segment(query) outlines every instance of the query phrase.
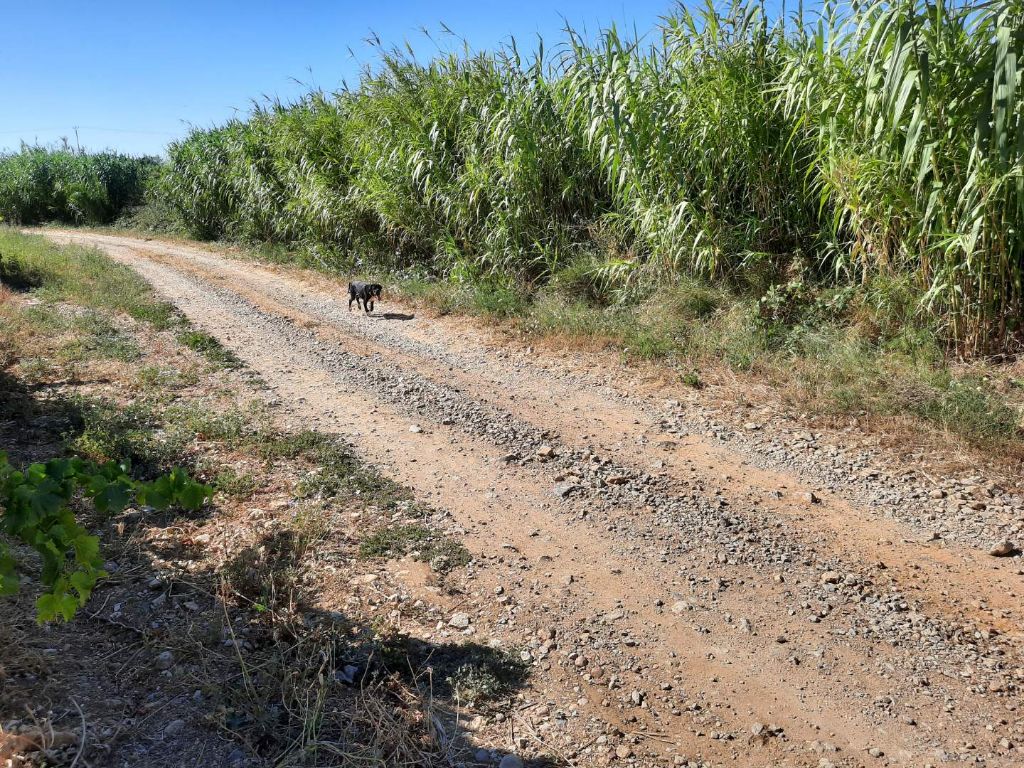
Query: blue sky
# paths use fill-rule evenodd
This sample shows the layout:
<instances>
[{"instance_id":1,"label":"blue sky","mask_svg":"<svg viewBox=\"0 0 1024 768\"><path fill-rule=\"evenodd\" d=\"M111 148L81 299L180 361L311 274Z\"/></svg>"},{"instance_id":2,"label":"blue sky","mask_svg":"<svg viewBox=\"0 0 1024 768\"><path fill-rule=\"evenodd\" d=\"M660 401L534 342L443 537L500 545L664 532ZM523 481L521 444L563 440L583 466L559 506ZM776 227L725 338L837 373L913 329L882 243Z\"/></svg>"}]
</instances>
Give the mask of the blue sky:
<instances>
[{"instance_id":1,"label":"blue sky","mask_svg":"<svg viewBox=\"0 0 1024 768\"><path fill-rule=\"evenodd\" d=\"M95 2L0 0L0 21L5 29L0 49L0 151L16 150L21 142L51 144L66 136L74 145L76 125L81 146L94 150L111 148L134 154L159 154L169 141L186 133L189 125L208 126L248 111L253 100L272 95L287 101L307 91L306 82L331 91L345 80L354 85L362 65L373 63L376 54L366 40L372 31L388 46L409 41L424 58L437 48L421 34L424 27L440 41L444 23L476 49L493 48L514 36L522 47L532 47L540 33L549 48L563 40L564 19L575 28L595 32L611 24L646 35L656 27L658 19L676 6L676 0L508 0L501 2L462 0L411 1L241 0L102 0ZM767 0L770 10L783 0Z\"/></svg>"},{"instance_id":2,"label":"blue sky","mask_svg":"<svg viewBox=\"0 0 1024 768\"><path fill-rule=\"evenodd\" d=\"M159 153L168 141L187 132L187 123L203 126L221 122L266 94L288 99L306 91L293 78L331 90L345 79L356 82L361 64L373 63L373 50L364 41L372 30L386 43L410 42L426 57L432 48L419 31L423 27L437 34L442 21L476 48L491 48L514 35L521 45L532 45L539 32L550 46L562 38L563 19L592 31L612 23L646 32L673 6L672 0L515 0L504 2L442 0L435 2L282 2L209 0L84 2L0 0L0 14L5 30L0 50L0 149L16 149L21 141L51 143L66 135L74 145L76 125L81 145L90 149L113 148L132 153Z\"/></svg>"}]
</instances>

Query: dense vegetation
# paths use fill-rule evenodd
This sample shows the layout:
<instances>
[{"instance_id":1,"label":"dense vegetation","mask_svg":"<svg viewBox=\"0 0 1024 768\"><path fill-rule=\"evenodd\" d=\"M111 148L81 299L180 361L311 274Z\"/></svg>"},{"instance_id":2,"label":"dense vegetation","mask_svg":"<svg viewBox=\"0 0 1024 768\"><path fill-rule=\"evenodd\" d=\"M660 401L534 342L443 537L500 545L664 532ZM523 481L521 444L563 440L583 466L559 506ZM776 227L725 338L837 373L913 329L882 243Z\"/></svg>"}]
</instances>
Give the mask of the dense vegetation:
<instances>
[{"instance_id":1,"label":"dense vegetation","mask_svg":"<svg viewBox=\"0 0 1024 768\"><path fill-rule=\"evenodd\" d=\"M146 157L137 158L111 152L91 154L66 148L56 149L23 145L20 152L0 155L0 221L16 224L32 224L49 221L79 224L109 224L129 209L144 202L147 185L159 167L159 159Z\"/></svg>"},{"instance_id":2,"label":"dense vegetation","mask_svg":"<svg viewBox=\"0 0 1024 768\"><path fill-rule=\"evenodd\" d=\"M317 92L295 105L274 104L171 145L161 190L195 235L299 244L328 264L356 254L384 268L424 265L457 280L537 283L560 277L563 284L605 301L631 296L647 286L689 275L715 279L758 296L774 283L798 291L803 283L864 284L881 275L910 287L933 328L967 352L1001 348L1019 341L1024 303L1024 252L1018 230L1024 218L1024 123L1019 62L1024 54L1024 4L1016 0L977 4L901 0L826 6L820 23L770 21L753 3L693 14L681 8L665 19L656 43L635 43L609 30L594 44L572 35L554 55L521 56L515 46L493 53L452 53L424 63L401 51L386 51L357 87L329 95Z\"/></svg>"},{"instance_id":3,"label":"dense vegetation","mask_svg":"<svg viewBox=\"0 0 1024 768\"><path fill-rule=\"evenodd\" d=\"M874 343L909 327L969 355L1017 348L1024 337L1024 115L1021 108L1024 1L965 3L886 0L827 3L819 15L772 19L750 0L739 0L726 10L677 8L644 43L626 39L610 29L592 41L570 32L558 49L525 56L513 45L495 52L456 51L423 62L405 50L385 50L355 88L257 107L249 118L194 132L168 147L168 161L27 147L0 159L0 216L10 222L108 223L120 215L132 227L185 229L194 236L284 245L326 267L424 274L490 290L487 300L505 314L521 306L516 296L543 285L592 306L627 305L653 288L697 279L751 303L760 319L791 325L816 313L815 304L869 311Z\"/></svg>"}]
</instances>

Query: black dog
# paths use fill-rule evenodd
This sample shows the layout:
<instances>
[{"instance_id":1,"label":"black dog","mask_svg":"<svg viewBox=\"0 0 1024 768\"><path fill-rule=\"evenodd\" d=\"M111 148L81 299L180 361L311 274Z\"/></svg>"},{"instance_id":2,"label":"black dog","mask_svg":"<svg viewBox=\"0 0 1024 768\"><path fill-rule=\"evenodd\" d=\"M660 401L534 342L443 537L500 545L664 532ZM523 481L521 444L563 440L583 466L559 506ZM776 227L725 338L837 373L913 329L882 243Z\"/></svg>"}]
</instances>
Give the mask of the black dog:
<instances>
[{"instance_id":1,"label":"black dog","mask_svg":"<svg viewBox=\"0 0 1024 768\"><path fill-rule=\"evenodd\" d=\"M374 299L380 299L383 288L381 284L369 284L358 282L353 282L348 285L349 297L349 311L354 300L357 304L357 307L362 308L368 314L372 311L374 304Z\"/></svg>"}]
</instances>

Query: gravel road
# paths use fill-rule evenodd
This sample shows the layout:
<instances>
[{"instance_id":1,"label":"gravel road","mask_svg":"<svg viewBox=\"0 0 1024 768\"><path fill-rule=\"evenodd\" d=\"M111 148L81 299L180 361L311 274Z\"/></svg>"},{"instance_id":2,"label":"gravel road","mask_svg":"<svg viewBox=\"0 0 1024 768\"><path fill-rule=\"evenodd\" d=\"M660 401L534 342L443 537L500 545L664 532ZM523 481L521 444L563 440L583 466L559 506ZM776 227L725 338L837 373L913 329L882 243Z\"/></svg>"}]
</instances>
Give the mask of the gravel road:
<instances>
[{"instance_id":1,"label":"gravel road","mask_svg":"<svg viewBox=\"0 0 1024 768\"><path fill-rule=\"evenodd\" d=\"M46 231L53 240L95 246L131 267L260 375L293 422L344 435L365 458L451 516L473 555L458 620L437 630L515 643L534 667L529 726L513 733L525 750L539 743L574 764L801 766L1021 764L1024 760L1022 628L1024 584L1021 556L989 554L1001 540L1021 546L1024 490L985 477L937 478L908 456L890 456L853 432L807 432L794 417L765 407L716 404L683 388L640 378L614 354L535 349L466 319L427 317L384 298L372 316L349 310L343 284L309 272L255 265L197 246L78 232Z\"/></svg>"}]
</instances>

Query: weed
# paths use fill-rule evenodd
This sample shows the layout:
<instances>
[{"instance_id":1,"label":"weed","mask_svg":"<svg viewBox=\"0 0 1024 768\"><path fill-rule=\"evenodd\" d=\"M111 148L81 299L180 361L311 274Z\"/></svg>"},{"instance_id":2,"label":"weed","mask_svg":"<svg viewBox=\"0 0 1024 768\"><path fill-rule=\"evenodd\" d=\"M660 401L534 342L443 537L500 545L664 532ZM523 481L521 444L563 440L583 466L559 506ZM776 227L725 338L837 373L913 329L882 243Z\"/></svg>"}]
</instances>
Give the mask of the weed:
<instances>
[{"instance_id":1,"label":"weed","mask_svg":"<svg viewBox=\"0 0 1024 768\"><path fill-rule=\"evenodd\" d=\"M175 210L169 205L165 199L154 194L155 187L150 187L147 201L142 204L129 207L122 211L113 225L117 229L166 235L185 235L186 231Z\"/></svg>"},{"instance_id":2,"label":"weed","mask_svg":"<svg viewBox=\"0 0 1024 768\"><path fill-rule=\"evenodd\" d=\"M77 367L73 362L66 360L56 360L51 357L22 357L19 361L19 374L28 382L34 384L61 379L73 379Z\"/></svg>"},{"instance_id":3,"label":"weed","mask_svg":"<svg viewBox=\"0 0 1024 768\"><path fill-rule=\"evenodd\" d=\"M142 356L142 352L134 338L116 327L107 316L94 312L85 312L74 317L70 324L70 329L78 335L58 349L57 358L63 360L113 359L128 363L138 361Z\"/></svg>"},{"instance_id":4,"label":"weed","mask_svg":"<svg viewBox=\"0 0 1024 768\"><path fill-rule=\"evenodd\" d=\"M381 529L360 541L360 555L367 558L378 557L390 557L401 556L429 542L432 536L430 530L423 526L417 525L407 525Z\"/></svg>"},{"instance_id":5,"label":"weed","mask_svg":"<svg viewBox=\"0 0 1024 768\"><path fill-rule=\"evenodd\" d=\"M699 374L696 370L695 370L682 373L681 380L683 384L694 389L701 389L705 386Z\"/></svg>"},{"instance_id":6,"label":"weed","mask_svg":"<svg viewBox=\"0 0 1024 768\"><path fill-rule=\"evenodd\" d=\"M213 486L220 492L236 500L248 500L262 485L260 478L250 473L244 473L240 474L229 468L218 472L213 481Z\"/></svg>"},{"instance_id":7,"label":"weed","mask_svg":"<svg viewBox=\"0 0 1024 768\"><path fill-rule=\"evenodd\" d=\"M188 404L174 405L167 409L165 419L170 423L174 423L187 430L200 440L240 442L251 437L253 432L246 414L236 409L220 411L206 403L193 402Z\"/></svg>"},{"instance_id":8,"label":"weed","mask_svg":"<svg viewBox=\"0 0 1024 768\"><path fill-rule=\"evenodd\" d=\"M152 392L163 390L177 390L187 388L195 385L200 381L196 371L162 367L154 365L146 365L139 367L136 374L137 384L139 389Z\"/></svg>"},{"instance_id":9,"label":"weed","mask_svg":"<svg viewBox=\"0 0 1024 768\"><path fill-rule=\"evenodd\" d=\"M435 535L426 547L419 550L415 555L416 559L426 562L435 573L446 574L451 571L469 564L472 558L467 548L461 543L450 537Z\"/></svg>"},{"instance_id":10,"label":"weed","mask_svg":"<svg viewBox=\"0 0 1024 768\"><path fill-rule=\"evenodd\" d=\"M608 306L613 299L610 283L602 278L597 268L598 264L589 259L581 259L557 271L552 275L550 283L553 293L572 301L589 305Z\"/></svg>"},{"instance_id":11,"label":"weed","mask_svg":"<svg viewBox=\"0 0 1024 768\"><path fill-rule=\"evenodd\" d=\"M114 261L98 250L71 246L58 246L39 235L25 235L14 231L0 230L0 253L4 254L5 270L31 276L30 290L40 298L52 303L67 302L95 310L124 313L159 330L169 329L180 320L173 306L156 298L149 284L130 268Z\"/></svg>"},{"instance_id":12,"label":"weed","mask_svg":"<svg viewBox=\"0 0 1024 768\"><path fill-rule=\"evenodd\" d=\"M477 313L498 318L507 318L522 314L527 304L521 293L507 286L491 283L483 283L474 286L472 294L472 306Z\"/></svg>"},{"instance_id":13,"label":"weed","mask_svg":"<svg viewBox=\"0 0 1024 768\"><path fill-rule=\"evenodd\" d=\"M456 285L417 277L401 279L396 288L399 295L407 300L425 304L442 316L466 310L465 291Z\"/></svg>"},{"instance_id":14,"label":"weed","mask_svg":"<svg viewBox=\"0 0 1024 768\"><path fill-rule=\"evenodd\" d=\"M670 356L675 351L676 346L673 340L658 330L632 324L625 326L622 342L623 346L623 354L630 357L646 360L662 359Z\"/></svg>"},{"instance_id":15,"label":"weed","mask_svg":"<svg viewBox=\"0 0 1024 768\"><path fill-rule=\"evenodd\" d=\"M467 660L444 678L451 691L451 695L458 703L472 707L500 702L505 699L520 686L527 673L527 666L514 651L481 647Z\"/></svg>"},{"instance_id":16,"label":"weed","mask_svg":"<svg viewBox=\"0 0 1024 768\"><path fill-rule=\"evenodd\" d=\"M39 287L43 281L42 277L34 266L11 256L6 257L0 251L0 283L15 291L26 292Z\"/></svg>"},{"instance_id":17,"label":"weed","mask_svg":"<svg viewBox=\"0 0 1024 768\"><path fill-rule=\"evenodd\" d=\"M246 667L228 683L210 691L219 700L220 726L255 751L282 766L316 766L435 765L442 748L433 726L431 691L419 692L398 673L363 674L354 690L345 681L351 655L374 654L373 644L355 644L345 622L331 622L301 630L287 642L274 642L247 653ZM210 662L235 666L235 660L214 658ZM408 678L409 663L395 665Z\"/></svg>"},{"instance_id":18,"label":"weed","mask_svg":"<svg viewBox=\"0 0 1024 768\"><path fill-rule=\"evenodd\" d=\"M362 540L359 549L360 556L367 558L392 558L411 555L417 560L428 563L435 572L444 573L467 564L471 559L469 552L462 544L418 524L407 524L380 529Z\"/></svg>"},{"instance_id":19,"label":"weed","mask_svg":"<svg viewBox=\"0 0 1024 768\"><path fill-rule=\"evenodd\" d=\"M164 429L159 415L149 406L139 403L123 405L100 399L77 398L76 405L79 422L77 429L68 435L69 447L77 453L99 463L115 460L129 462L135 471L145 477L168 471L176 465L186 463L189 435L182 429Z\"/></svg>"},{"instance_id":20,"label":"weed","mask_svg":"<svg viewBox=\"0 0 1024 768\"><path fill-rule=\"evenodd\" d=\"M368 503L390 506L408 498L408 492L392 481L364 466L338 438L314 431L306 430L301 432L280 434L264 430L253 439L253 447L259 457L271 465L281 459L302 459L314 465L314 469L304 476L296 489L300 496L327 499L336 497L355 496Z\"/></svg>"},{"instance_id":21,"label":"weed","mask_svg":"<svg viewBox=\"0 0 1024 768\"><path fill-rule=\"evenodd\" d=\"M308 568L307 555L328 533L322 518L314 509L307 508L288 526L279 528L262 538L259 543L245 548L225 564L223 571L225 582L233 592L261 611L291 610L300 603L302 596L300 587L303 573Z\"/></svg>"},{"instance_id":22,"label":"weed","mask_svg":"<svg viewBox=\"0 0 1024 768\"><path fill-rule=\"evenodd\" d=\"M205 332L189 329L178 334L178 341L187 347L197 352L216 365L228 368L237 368L242 366L241 362L236 355L222 346L218 340Z\"/></svg>"},{"instance_id":23,"label":"weed","mask_svg":"<svg viewBox=\"0 0 1024 768\"><path fill-rule=\"evenodd\" d=\"M764 7L748 2L691 10L681 5L664 19L652 45L639 45L610 28L596 40L569 30L556 59L524 59L515 48L464 56L446 52L429 61L388 49L355 87L330 96L315 91L293 105L267 104L218 128L200 129L170 146L158 196L198 235L270 243L278 259L310 259L337 267L353 253L383 269L416 268L464 283L474 310L503 317L519 313L519 299L498 286L552 279L568 297L598 304L632 292L646 280L669 284L682 274L730 280L762 295L771 286L835 276L850 283L891 274L928 289L928 301L919 305L964 349L1011 345L1020 335L1020 242L1003 236L1019 224L1019 103L994 107L990 94L1012 85L1022 53L1019 7L959 5L931 14L919 3L831 3L817 19L766 17ZM712 310L706 295L686 310L698 316Z\"/></svg>"},{"instance_id":24,"label":"weed","mask_svg":"<svg viewBox=\"0 0 1024 768\"><path fill-rule=\"evenodd\" d=\"M512 693L523 685L529 675L529 666L517 652L471 642L441 647L432 646L405 635L390 635L382 638L380 653L384 667L414 682L418 681L418 672L429 665L433 691L437 695L450 699L462 706L474 707L504 703Z\"/></svg>"},{"instance_id":25,"label":"weed","mask_svg":"<svg viewBox=\"0 0 1024 768\"><path fill-rule=\"evenodd\" d=\"M109 223L127 207L142 201L147 181L159 165L159 159L151 157L136 158L109 152L88 154L67 148L57 149L24 145L18 153L0 154L0 219L19 224L30 224L54 220L77 224Z\"/></svg>"},{"instance_id":26,"label":"weed","mask_svg":"<svg viewBox=\"0 0 1024 768\"><path fill-rule=\"evenodd\" d=\"M955 428L958 432L974 438L984 440L1013 438L1020 435L1021 429L1017 412L1001 401L986 382L970 378L959 380L953 379L946 371L933 375L930 388L915 398L912 394L907 401L909 407L924 418L946 429Z\"/></svg>"}]
</instances>

